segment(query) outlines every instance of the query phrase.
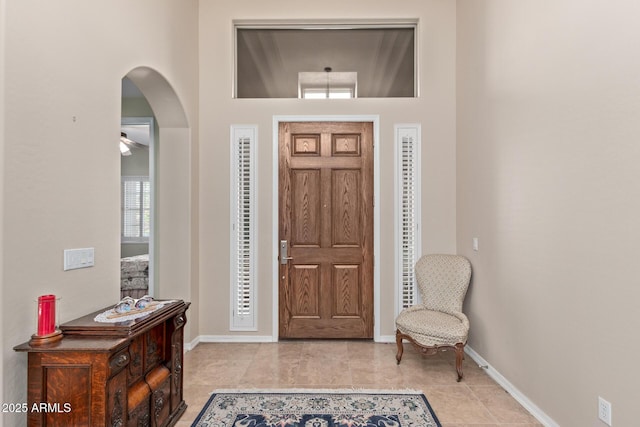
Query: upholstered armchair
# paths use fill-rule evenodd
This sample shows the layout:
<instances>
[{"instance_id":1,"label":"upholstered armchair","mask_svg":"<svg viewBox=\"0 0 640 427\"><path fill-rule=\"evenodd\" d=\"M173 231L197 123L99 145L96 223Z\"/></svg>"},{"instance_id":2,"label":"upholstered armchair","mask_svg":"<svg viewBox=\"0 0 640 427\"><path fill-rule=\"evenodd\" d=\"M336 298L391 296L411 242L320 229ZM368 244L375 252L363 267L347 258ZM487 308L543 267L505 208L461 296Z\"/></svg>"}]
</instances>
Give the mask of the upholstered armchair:
<instances>
[{"instance_id":1,"label":"upholstered armchair","mask_svg":"<svg viewBox=\"0 0 640 427\"><path fill-rule=\"evenodd\" d=\"M439 349L451 348L456 352L456 368L459 382L463 378L462 363L469 327L469 322L466 315L462 313L462 307L471 277L471 264L465 257L456 255L425 255L420 258L415 266L416 278L422 302L418 304L405 309L397 316L396 323L397 363L400 364L403 353L403 340L407 340L423 354L428 355L436 354Z\"/></svg>"}]
</instances>

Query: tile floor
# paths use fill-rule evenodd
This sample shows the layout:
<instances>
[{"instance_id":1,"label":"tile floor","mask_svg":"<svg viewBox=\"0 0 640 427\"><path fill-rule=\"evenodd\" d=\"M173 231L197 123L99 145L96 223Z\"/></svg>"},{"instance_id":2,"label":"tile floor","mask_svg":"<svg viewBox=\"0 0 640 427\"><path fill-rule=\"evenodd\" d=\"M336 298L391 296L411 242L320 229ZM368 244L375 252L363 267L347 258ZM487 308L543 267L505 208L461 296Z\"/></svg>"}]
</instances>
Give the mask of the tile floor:
<instances>
[{"instance_id":1,"label":"tile floor","mask_svg":"<svg viewBox=\"0 0 640 427\"><path fill-rule=\"evenodd\" d=\"M225 343L202 343L184 356L184 394L188 409L178 422L176 427L189 427L208 399L210 392L215 389L300 388L421 389L444 427L525 427L542 426L534 418L467 356L463 364L464 378L459 384L456 380L454 352L444 352L434 356L422 357L407 343L401 364L397 365L395 359L396 345L361 341L284 341L279 343L237 344Z\"/></svg>"}]
</instances>

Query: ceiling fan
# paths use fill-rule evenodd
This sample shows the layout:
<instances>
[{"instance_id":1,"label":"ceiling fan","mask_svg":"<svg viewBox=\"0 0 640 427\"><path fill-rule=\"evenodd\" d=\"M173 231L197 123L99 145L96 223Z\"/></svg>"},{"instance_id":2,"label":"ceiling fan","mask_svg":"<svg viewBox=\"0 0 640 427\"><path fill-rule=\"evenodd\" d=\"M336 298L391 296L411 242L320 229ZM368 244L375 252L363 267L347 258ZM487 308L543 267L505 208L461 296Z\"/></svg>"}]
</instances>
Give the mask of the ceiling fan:
<instances>
[{"instance_id":1,"label":"ceiling fan","mask_svg":"<svg viewBox=\"0 0 640 427\"><path fill-rule=\"evenodd\" d=\"M147 145L136 142L128 138L126 132L121 132L119 144L120 150L122 156L129 156L132 154L131 149L134 148L139 148L148 149Z\"/></svg>"}]
</instances>

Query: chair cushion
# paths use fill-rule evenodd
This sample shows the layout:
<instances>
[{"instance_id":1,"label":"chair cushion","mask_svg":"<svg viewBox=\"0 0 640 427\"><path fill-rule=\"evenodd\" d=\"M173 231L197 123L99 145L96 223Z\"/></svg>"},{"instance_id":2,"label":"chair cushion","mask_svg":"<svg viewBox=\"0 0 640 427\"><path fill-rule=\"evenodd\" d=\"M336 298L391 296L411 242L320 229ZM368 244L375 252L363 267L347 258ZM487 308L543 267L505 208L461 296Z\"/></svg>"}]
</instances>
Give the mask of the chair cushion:
<instances>
[{"instance_id":1,"label":"chair cushion","mask_svg":"<svg viewBox=\"0 0 640 427\"><path fill-rule=\"evenodd\" d=\"M471 273L471 265L465 257L456 255L432 254L422 256L415 265L416 278L424 306L428 309L453 314L461 312L464 299L469 285Z\"/></svg>"},{"instance_id":2,"label":"chair cushion","mask_svg":"<svg viewBox=\"0 0 640 427\"><path fill-rule=\"evenodd\" d=\"M462 313L458 313L459 317L449 314L441 312L429 310L420 306L415 306L401 312L396 320L396 327L402 333L411 337L420 344L426 346L453 345L460 343L466 343L468 334L469 324L467 319Z\"/></svg>"}]
</instances>

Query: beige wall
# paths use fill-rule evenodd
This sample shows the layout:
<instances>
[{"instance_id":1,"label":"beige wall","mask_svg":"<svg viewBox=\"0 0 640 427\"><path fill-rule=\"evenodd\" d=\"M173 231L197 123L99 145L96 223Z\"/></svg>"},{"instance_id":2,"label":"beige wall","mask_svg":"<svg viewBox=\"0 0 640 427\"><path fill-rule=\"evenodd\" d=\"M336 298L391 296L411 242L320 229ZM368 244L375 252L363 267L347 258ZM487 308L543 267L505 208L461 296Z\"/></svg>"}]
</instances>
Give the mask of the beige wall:
<instances>
[{"instance_id":1,"label":"beige wall","mask_svg":"<svg viewBox=\"0 0 640 427\"><path fill-rule=\"evenodd\" d=\"M597 418L598 395L612 402L613 426L637 425L638 379L634 356L640 352L638 305L640 298L637 269L640 252L640 167L640 43L640 3L635 0L605 1L461 0L457 1L457 144L458 251L470 257L475 270L467 307L472 324L469 344L504 376L561 426L604 426ZM471 240L479 236L480 251L471 251Z\"/></svg>"},{"instance_id":2,"label":"beige wall","mask_svg":"<svg viewBox=\"0 0 640 427\"><path fill-rule=\"evenodd\" d=\"M5 0L0 0L0 165L4 165L5 137L5 38L5 27L6 29L5 8L6 4ZM4 173L0 173L0 301L5 301L4 294L4 271L3 267L4 263L4 227L1 225L4 224ZM4 334L4 309L0 318L0 343L5 344ZM4 363L0 363L0 379L4 378ZM4 387L0 388L0 402L5 402L4 395ZM4 355L0 355L0 362L4 361ZM0 427L4 424L0 417Z\"/></svg>"},{"instance_id":3,"label":"beige wall","mask_svg":"<svg viewBox=\"0 0 640 427\"><path fill-rule=\"evenodd\" d=\"M121 0L44 2L29 0L6 0L6 18L1 27L6 36L2 67L6 88L2 98L4 124L2 138L3 209L2 244L2 335L3 402L24 402L26 394L26 355L12 352L13 346L26 341L35 330L35 301L40 294L53 293L60 297L60 320L64 322L117 301L119 297L119 191L120 157L116 142L120 127L121 103L120 95L121 79L136 66L148 66L163 75L180 98L190 124L197 127L197 1L143 0L133 2ZM96 266L92 268L62 272L63 249L94 246ZM175 279L178 289L172 292L168 283L159 294L188 297L191 284L187 273ZM2 414L8 426L25 425L25 417ZM182 161L177 172L190 177L190 165ZM179 272L190 271L189 259L186 266L178 266ZM194 145L198 134L186 130ZM180 237L187 245L193 240ZM197 316L188 326L196 324Z\"/></svg>"},{"instance_id":4,"label":"beige wall","mask_svg":"<svg viewBox=\"0 0 640 427\"><path fill-rule=\"evenodd\" d=\"M271 250L277 243L277 236L273 234L273 177L276 172L273 166L273 136L272 121L274 115L380 115L380 167L381 255L380 264L382 311L379 321L381 334L389 336L394 334L394 279L393 184L394 180L393 127L396 123L421 123L423 148L423 251L455 252L455 2L412 0L398 2L357 0L353 1L297 2L286 0L260 2L244 0L229 2L202 0L200 4L200 113L201 119L200 148L200 298L201 304L200 335L229 335L229 285L230 281L229 238L229 133L231 124L256 124L258 128L258 235L259 261L258 266L259 330L246 334L267 337L278 334L272 330L273 300L273 267L276 262ZM310 102L296 99L232 99L233 54L232 21L236 19L319 19L414 18L420 19L419 46L422 60L419 77L422 96L416 99L358 99L341 102L325 101Z\"/></svg>"}]
</instances>

